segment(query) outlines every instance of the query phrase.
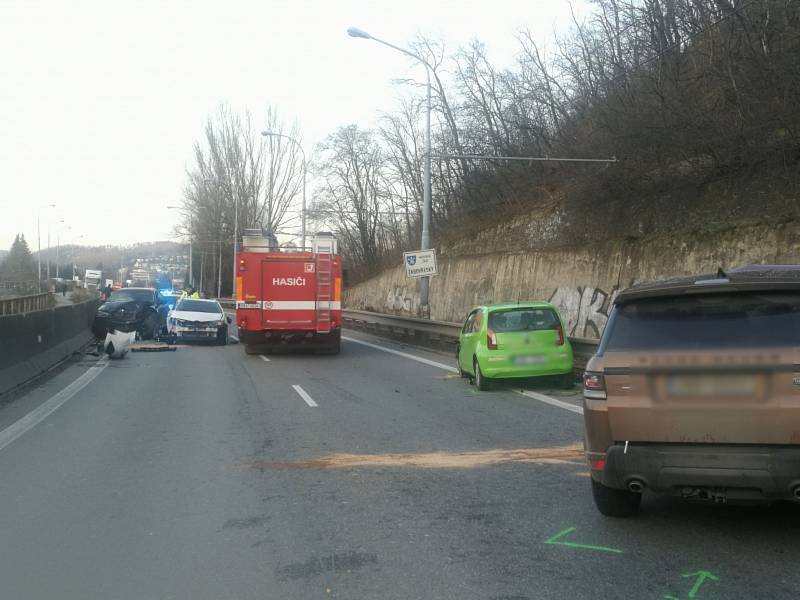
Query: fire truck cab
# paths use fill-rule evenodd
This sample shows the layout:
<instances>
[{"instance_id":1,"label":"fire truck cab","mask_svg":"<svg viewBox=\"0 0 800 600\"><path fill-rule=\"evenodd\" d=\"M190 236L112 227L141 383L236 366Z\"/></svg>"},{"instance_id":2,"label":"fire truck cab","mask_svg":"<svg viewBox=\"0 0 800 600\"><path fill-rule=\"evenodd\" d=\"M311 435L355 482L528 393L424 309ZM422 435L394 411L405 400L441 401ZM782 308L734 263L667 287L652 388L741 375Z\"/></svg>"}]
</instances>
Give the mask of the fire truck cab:
<instances>
[{"instance_id":1,"label":"fire truck cab","mask_svg":"<svg viewBox=\"0 0 800 600\"><path fill-rule=\"evenodd\" d=\"M257 229L244 231L241 250L237 256L236 315L240 341L248 354L268 353L276 348L299 347L336 354L340 351L341 333L341 301L342 269L341 258L337 253L337 241L331 233L319 233L312 237L310 247L304 249L280 248L274 236Z\"/></svg>"}]
</instances>

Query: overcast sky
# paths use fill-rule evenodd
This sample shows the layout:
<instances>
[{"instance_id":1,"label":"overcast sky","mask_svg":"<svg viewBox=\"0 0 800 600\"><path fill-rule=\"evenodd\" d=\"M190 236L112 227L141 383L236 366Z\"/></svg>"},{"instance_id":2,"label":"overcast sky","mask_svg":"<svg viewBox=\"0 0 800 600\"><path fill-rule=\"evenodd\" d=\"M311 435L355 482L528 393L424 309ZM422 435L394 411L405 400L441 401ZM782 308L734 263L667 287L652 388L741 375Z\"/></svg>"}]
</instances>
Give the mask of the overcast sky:
<instances>
[{"instance_id":1,"label":"overcast sky","mask_svg":"<svg viewBox=\"0 0 800 600\"><path fill-rule=\"evenodd\" d=\"M516 50L515 32L528 27L544 43L569 26L570 10L568 0L278 0L232 1L0 0L0 248L9 248L17 231L24 233L35 251L37 214L42 215L42 249L49 220L54 233L60 225L62 243L125 243L168 239L178 215L164 207L179 203L193 142L200 137L205 119L224 101L236 109L250 109L257 120L272 103L288 121L296 119L303 131L306 152L341 124L373 125L380 111L390 110L398 91L391 79L422 75L407 58L373 42L347 37L346 28L353 25L401 46L420 33L437 36L452 50L476 38L484 42L495 65L508 66ZM589 10L583 0L573 0L573 9L581 17Z\"/></svg>"}]
</instances>

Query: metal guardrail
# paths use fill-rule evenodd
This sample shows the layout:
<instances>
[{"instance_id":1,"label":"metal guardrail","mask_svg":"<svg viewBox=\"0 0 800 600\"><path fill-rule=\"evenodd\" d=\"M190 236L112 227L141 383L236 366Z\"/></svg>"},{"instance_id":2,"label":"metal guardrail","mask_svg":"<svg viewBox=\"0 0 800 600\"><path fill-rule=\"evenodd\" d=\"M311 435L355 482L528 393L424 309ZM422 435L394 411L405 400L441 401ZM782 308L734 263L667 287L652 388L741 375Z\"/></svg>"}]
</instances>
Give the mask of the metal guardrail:
<instances>
[{"instance_id":1,"label":"metal guardrail","mask_svg":"<svg viewBox=\"0 0 800 600\"><path fill-rule=\"evenodd\" d=\"M358 310L350 310L346 309L341 311L345 323L354 328L359 328L381 334L387 334L416 342L422 345L431 346L447 350L453 350L458 340L462 324L452 322L431 320ZM597 350L598 340L578 337L568 337L573 350L576 371L583 370L587 362ZM217 299L224 308L235 308L235 302L231 299Z\"/></svg>"},{"instance_id":2,"label":"metal guardrail","mask_svg":"<svg viewBox=\"0 0 800 600\"><path fill-rule=\"evenodd\" d=\"M40 282L33 280L25 280L21 281L4 281L0 282L0 297L5 296L26 296L38 294L42 291Z\"/></svg>"},{"instance_id":3,"label":"metal guardrail","mask_svg":"<svg viewBox=\"0 0 800 600\"><path fill-rule=\"evenodd\" d=\"M6 299L0 299L0 316L19 314L32 312L49 308L53 305L51 294L49 292L33 295L17 297Z\"/></svg>"},{"instance_id":4,"label":"metal guardrail","mask_svg":"<svg viewBox=\"0 0 800 600\"><path fill-rule=\"evenodd\" d=\"M404 337L409 337L425 345L431 345L449 350L453 350L458 340L462 324L443 321L437 321L356 310L343 310L342 314L345 322L352 326L381 333L387 333ZM573 351L576 370L583 370L588 360L597 350L598 340L574 337L569 337Z\"/></svg>"}]
</instances>

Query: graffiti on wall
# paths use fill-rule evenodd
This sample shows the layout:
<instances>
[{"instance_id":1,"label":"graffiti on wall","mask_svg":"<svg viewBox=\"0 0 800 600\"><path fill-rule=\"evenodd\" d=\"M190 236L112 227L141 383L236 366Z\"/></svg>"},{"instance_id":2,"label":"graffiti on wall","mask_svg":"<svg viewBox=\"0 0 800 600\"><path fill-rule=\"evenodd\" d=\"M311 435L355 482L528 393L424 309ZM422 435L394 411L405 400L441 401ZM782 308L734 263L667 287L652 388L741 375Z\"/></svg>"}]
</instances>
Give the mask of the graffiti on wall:
<instances>
[{"instance_id":1,"label":"graffiti on wall","mask_svg":"<svg viewBox=\"0 0 800 600\"><path fill-rule=\"evenodd\" d=\"M388 311L395 312L403 312L415 315L419 305L419 296L418 292L409 291L408 286L394 286L388 290L385 302L385 307Z\"/></svg>"},{"instance_id":2,"label":"graffiti on wall","mask_svg":"<svg viewBox=\"0 0 800 600\"><path fill-rule=\"evenodd\" d=\"M592 338L599 338L608 319L609 310L618 291L616 286L607 292L600 288L580 287L561 287L556 289L551 296L549 301L556 306L565 324L569 336Z\"/></svg>"}]
</instances>

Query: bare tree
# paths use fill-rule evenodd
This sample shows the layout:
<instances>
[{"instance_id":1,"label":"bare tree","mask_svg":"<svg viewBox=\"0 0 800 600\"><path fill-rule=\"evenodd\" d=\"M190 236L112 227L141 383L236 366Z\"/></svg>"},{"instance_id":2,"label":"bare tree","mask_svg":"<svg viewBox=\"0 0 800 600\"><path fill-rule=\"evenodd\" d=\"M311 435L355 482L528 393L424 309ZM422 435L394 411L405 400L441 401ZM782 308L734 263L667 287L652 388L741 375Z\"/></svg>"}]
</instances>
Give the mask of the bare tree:
<instances>
[{"instance_id":1,"label":"bare tree","mask_svg":"<svg viewBox=\"0 0 800 600\"><path fill-rule=\"evenodd\" d=\"M184 194L184 228L197 243L199 259L203 266L202 277L208 291L214 291L214 281L221 281L225 290L232 286L231 265L235 231L242 232L244 228L256 226L277 232L291 220L290 208L297 198L302 184L301 160L296 146L281 135L300 140L298 125L287 125L273 108L267 109L264 129L280 135L264 138L254 124L249 111L238 115L224 105L206 121L203 140L194 145L195 164L189 169ZM238 223L233 222L238 214Z\"/></svg>"},{"instance_id":2,"label":"bare tree","mask_svg":"<svg viewBox=\"0 0 800 600\"><path fill-rule=\"evenodd\" d=\"M339 128L321 147L322 157L317 171L324 181L315 210L327 212L357 271L365 269L370 270L378 266L383 253L388 247L382 216L391 193L391 184L387 176L386 159L373 131L360 129L355 125Z\"/></svg>"}]
</instances>

